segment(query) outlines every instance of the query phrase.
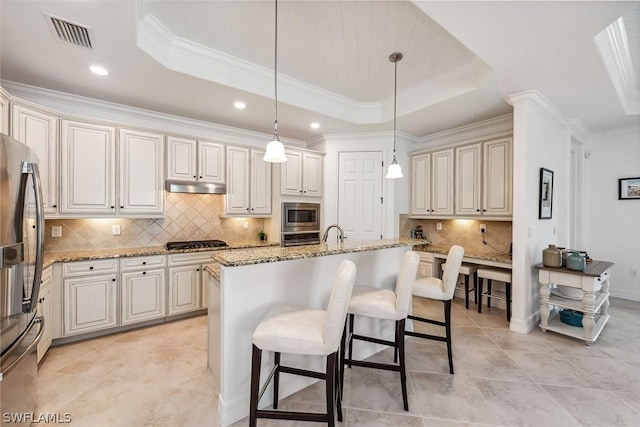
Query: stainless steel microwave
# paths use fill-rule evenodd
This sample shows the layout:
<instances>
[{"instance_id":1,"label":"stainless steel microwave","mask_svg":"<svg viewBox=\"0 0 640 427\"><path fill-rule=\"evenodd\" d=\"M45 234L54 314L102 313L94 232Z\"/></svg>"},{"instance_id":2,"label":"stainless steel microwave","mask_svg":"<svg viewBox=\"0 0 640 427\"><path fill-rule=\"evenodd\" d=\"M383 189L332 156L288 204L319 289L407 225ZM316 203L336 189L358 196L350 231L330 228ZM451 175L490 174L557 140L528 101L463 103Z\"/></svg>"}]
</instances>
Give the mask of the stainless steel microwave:
<instances>
[{"instance_id":1,"label":"stainless steel microwave","mask_svg":"<svg viewBox=\"0 0 640 427\"><path fill-rule=\"evenodd\" d=\"M320 203L304 203L284 202L282 205L282 232L320 231Z\"/></svg>"}]
</instances>

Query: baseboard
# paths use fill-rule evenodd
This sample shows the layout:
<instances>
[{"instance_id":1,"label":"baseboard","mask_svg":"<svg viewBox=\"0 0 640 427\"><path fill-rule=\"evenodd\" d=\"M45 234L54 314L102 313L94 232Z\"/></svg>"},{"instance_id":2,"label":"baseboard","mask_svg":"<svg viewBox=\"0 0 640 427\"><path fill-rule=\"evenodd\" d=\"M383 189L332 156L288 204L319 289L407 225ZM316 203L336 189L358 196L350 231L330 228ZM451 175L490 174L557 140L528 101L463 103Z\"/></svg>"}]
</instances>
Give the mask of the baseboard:
<instances>
[{"instance_id":1,"label":"baseboard","mask_svg":"<svg viewBox=\"0 0 640 427\"><path fill-rule=\"evenodd\" d=\"M623 299L635 301L640 301L640 292L636 291L634 292L626 291L622 291L618 289L614 290L615 289L610 289L610 297L620 298Z\"/></svg>"},{"instance_id":2,"label":"baseboard","mask_svg":"<svg viewBox=\"0 0 640 427\"><path fill-rule=\"evenodd\" d=\"M519 333L526 334L535 328L539 324L540 320L539 311L536 311L525 320L515 319L513 316L511 319L509 328L513 331Z\"/></svg>"}]
</instances>

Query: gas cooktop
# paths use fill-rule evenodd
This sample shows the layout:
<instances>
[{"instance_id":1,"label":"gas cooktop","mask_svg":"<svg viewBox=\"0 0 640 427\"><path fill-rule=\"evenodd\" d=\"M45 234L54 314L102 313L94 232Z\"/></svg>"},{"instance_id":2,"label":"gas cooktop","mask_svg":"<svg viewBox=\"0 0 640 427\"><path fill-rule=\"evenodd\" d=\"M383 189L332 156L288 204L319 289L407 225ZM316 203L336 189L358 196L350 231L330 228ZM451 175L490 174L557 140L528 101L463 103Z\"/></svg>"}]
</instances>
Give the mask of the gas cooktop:
<instances>
[{"instance_id":1,"label":"gas cooktop","mask_svg":"<svg viewBox=\"0 0 640 427\"><path fill-rule=\"evenodd\" d=\"M202 240L198 241L193 241L171 242L167 242L166 247L168 250L183 249L212 248L217 247L223 247L228 246L227 243L221 240Z\"/></svg>"}]
</instances>

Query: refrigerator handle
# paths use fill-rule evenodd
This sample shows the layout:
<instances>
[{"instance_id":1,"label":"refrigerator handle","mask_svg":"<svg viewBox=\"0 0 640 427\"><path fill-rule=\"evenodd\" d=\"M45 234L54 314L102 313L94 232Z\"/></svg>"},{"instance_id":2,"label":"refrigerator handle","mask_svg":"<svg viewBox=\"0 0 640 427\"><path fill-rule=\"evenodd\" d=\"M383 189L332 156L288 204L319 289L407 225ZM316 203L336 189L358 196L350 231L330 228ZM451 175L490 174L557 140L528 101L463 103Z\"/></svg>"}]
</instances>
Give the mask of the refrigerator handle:
<instances>
[{"instance_id":1,"label":"refrigerator handle","mask_svg":"<svg viewBox=\"0 0 640 427\"><path fill-rule=\"evenodd\" d=\"M44 332L45 324L45 320L44 316L40 316L35 318L29 330L36 324L40 324L40 328L37 335L33 341L29 345L25 351L19 355L17 359L13 360L10 365L0 372L0 381L2 381L3 377L7 375L14 367L18 365L22 359L30 354L40 341ZM21 338L20 343L27 336L26 332Z\"/></svg>"},{"instance_id":2,"label":"refrigerator handle","mask_svg":"<svg viewBox=\"0 0 640 427\"><path fill-rule=\"evenodd\" d=\"M43 267L44 239L44 209L40 175L37 163L29 162L23 163L23 174L31 174L33 178L36 210L36 255L33 284L30 298L26 299L23 304L23 312L30 312L34 310L37 303L42 275ZM26 193L26 185L24 190Z\"/></svg>"}]
</instances>

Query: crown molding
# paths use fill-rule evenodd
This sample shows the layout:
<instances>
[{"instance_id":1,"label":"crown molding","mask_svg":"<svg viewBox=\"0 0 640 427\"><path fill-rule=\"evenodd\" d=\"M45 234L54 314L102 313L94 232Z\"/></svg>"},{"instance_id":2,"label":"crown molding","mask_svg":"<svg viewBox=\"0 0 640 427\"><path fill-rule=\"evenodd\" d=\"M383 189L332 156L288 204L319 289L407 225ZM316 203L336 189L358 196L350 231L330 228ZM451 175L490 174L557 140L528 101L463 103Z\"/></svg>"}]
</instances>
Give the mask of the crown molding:
<instances>
[{"instance_id":1,"label":"crown molding","mask_svg":"<svg viewBox=\"0 0 640 427\"><path fill-rule=\"evenodd\" d=\"M273 70L238 58L228 54L176 36L152 14L148 14L137 22L137 43L140 48L168 69L269 98L273 98ZM360 102L279 73L278 78L279 100L291 105L320 113L324 115L358 124L371 124L380 123L386 120L382 115L382 102Z\"/></svg>"},{"instance_id":2,"label":"crown molding","mask_svg":"<svg viewBox=\"0 0 640 427\"><path fill-rule=\"evenodd\" d=\"M577 119L567 119L567 124L570 134L580 141L583 142L587 141L593 137L593 133L591 131L581 120Z\"/></svg>"},{"instance_id":3,"label":"crown molding","mask_svg":"<svg viewBox=\"0 0 640 427\"><path fill-rule=\"evenodd\" d=\"M619 18L595 37L595 42L622 106L627 115L640 114L640 88L636 76L636 71L633 64L625 28L623 18Z\"/></svg>"},{"instance_id":4,"label":"crown molding","mask_svg":"<svg viewBox=\"0 0 640 427\"><path fill-rule=\"evenodd\" d=\"M505 101L516 108L516 104L526 104L533 107L553 122L560 128L561 128L567 125L567 120L557 108L540 92L536 90L529 90L510 95L505 97Z\"/></svg>"},{"instance_id":5,"label":"crown molding","mask_svg":"<svg viewBox=\"0 0 640 427\"><path fill-rule=\"evenodd\" d=\"M6 89L10 96L50 109L61 115L70 115L95 119L105 120L167 132L206 138L212 138L219 141L237 144L264 147L272 139L272 135L168 114L123 105L65 93L9 81L2 80L1 85ZM289 138L281 138L283 144L296 147L306 148L306 142Z\"/></svg>"},{"instance_id":6,"label":"crown molding","mask_svg":"<svg viewBox=\"0 0 640 427\"><path fill-rule=\"evenodd\" d=\"M508 114L493 118L465 125L417 138L417 142L420 146L429 145L429 146L440 145L465 141L471 141L490 136L495 136L513 133L513 114Z\"/></svg>"}]
</instances>

